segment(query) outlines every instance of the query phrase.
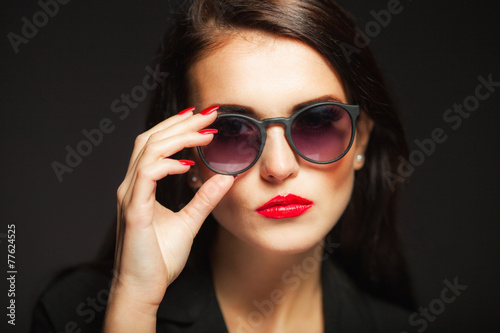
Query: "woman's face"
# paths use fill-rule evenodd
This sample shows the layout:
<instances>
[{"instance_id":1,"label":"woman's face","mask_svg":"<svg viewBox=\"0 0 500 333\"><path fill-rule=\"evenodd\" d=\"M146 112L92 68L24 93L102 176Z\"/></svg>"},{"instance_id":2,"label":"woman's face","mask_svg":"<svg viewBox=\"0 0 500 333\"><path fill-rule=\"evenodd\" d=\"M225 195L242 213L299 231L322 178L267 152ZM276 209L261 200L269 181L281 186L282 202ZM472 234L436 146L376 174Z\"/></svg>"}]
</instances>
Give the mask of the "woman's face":
<instances>
[{"instance_id":1,"label":"woman's face","mask_svg":"<svg viewBox=\"0 0 500 333\"><path fill-rule=\"evenodd\" d=\"M353 186L354 172L362 166L362 162L356 161L355 156L363 153L366 145L370 126L364 119L359 119L355 141L349 152L339 161L327 165L314 164L303 159L295 153L287 142L282 124L270 125L267 129L267 139L261 157L251 169L239 175L232 187L214 210L213 215L228 236L237 242L241 241L265 251L284 253L297 253L310 249L323 239L336 223L348 204ZM215 104L228 104L242 106L253 112L253 117L260 119L275 117L289 117L296 105L310 101L325 99L336 100L342 103L348 103L345 92L337 75L314 49L296 41L253 32L244 32L232 38L222 47L205 56L191 68L192 101L198 111ZM313 201L313 206L297 217L276 219L261 215L255 210L278 195L284 196L291 194ZM203 182L214 174L197 158L198 172Z\"/></svg>"}]
</instances>

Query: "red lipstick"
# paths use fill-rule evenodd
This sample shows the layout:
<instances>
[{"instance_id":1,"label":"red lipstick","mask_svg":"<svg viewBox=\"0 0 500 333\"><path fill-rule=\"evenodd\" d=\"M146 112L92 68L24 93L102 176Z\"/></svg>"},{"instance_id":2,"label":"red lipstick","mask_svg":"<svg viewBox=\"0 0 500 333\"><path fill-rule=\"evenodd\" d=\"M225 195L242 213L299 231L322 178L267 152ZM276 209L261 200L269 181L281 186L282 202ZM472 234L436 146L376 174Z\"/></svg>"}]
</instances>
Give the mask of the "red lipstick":
<instances>
[{"instance_id":1,"label":"red lipstick","mask_svg":"<svg viewBox=\"0 0 500 333\"><path fill-rule=\"evenodd\" d=\"M285 196L279 195L273 198L260 207L256 209L256 212L266 217L271 218L279 219L296 217L302 214L313 206L313 202L307 199L297 196L293 194L289 194Z\"/></svg>"}]
</instances>

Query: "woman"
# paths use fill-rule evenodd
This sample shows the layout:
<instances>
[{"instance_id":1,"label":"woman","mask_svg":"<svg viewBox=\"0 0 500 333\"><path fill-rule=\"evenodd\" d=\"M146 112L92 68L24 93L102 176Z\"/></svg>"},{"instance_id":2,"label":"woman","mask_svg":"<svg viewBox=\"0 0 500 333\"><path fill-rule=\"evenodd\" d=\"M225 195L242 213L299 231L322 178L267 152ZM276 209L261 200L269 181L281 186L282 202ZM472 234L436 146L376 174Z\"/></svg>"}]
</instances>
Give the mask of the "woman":
<instances>
[{"instance_id":1,"label":"woman","mask_svg":"<svg viewBox=\"0 0 500 333\"><path fill-rule=\"evenodd\" d=\"M103 332L398 332L406 328L413 304L406 268L399 246L395 223L395 194L386 175L396 173L398 157L407 153L403 132L370 51L366 48L348 53L345 48L357 37L354 26L347 14L332 1L322 0L292 1L194 0L163 41L160 60L161 71L169 74L156 91L150 115L151 128L137 138L126 176L118 191L118 226L113 278L86 271L68 274L43 297L35 313L35 326L66 331L72 314L71 329L103 326ZM53 295L59 290L71 289L79 279L86 279L92 288L75 287L81 296L96 294L110 286L107 308L95 306L92 317L83 305L56 319Z\"/></svg>"}]
</instances>

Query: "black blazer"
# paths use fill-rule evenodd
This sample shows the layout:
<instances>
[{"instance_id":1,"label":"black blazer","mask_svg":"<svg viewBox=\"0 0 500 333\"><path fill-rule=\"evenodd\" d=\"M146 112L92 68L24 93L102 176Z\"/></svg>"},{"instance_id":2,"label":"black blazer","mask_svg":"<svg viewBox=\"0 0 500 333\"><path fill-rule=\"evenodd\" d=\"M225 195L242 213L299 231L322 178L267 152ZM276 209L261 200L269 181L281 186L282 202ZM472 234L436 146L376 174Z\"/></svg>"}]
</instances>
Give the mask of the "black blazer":
<instances>
[{"instance_id":1,"label":"black blazer","mask_svg":"<svg viewBox=\"0 0 500 333\"><path fill-rule=\"evenodd\" d=\"M111 274L104 274L92 268L80 268L69 271L59 278L43 293L35 307L32 324L32 332L100 332L103 320L111 278ZM351 332L363 332L400 333L404 331L413 332L417 329L409 325L410 313L396 306L377 299L359 290L341 269L337 268L331 259L322 262L323 307L326 333ZM195 265L190 261L178 278L167 289L165 297L158 310L157 332L180 333L201 333L228 332L215 294L208 259ZM250 323L242 320L241 324L241 332L250 332Z\"/></svg>"}]
</instances>

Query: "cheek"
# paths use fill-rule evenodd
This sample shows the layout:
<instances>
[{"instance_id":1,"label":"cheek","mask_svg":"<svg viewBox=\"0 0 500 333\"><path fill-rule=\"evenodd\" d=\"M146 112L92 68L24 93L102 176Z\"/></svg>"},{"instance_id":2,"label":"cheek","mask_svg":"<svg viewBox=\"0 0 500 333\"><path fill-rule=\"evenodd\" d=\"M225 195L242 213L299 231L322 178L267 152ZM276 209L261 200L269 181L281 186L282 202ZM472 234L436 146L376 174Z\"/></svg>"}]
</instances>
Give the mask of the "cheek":
<instances>
[{"instance_id":1,"label":"cheek","mask_svg":"<svg viewBox=\"0 0 500 333\"><path fill-rule=\"evenodd\" d=\"M312 172L309 178L315 181L310 183L315 185L315 196L321 200L321 213L331 217L332 216L337 216L335 222L338 220L346 208L351 196L354 182L354 170L350 153L341 160L335 164L330 168L326 169L321 172Z\"/></svg>"},{"instance_id":2,"label":"cheek","mask_svg":"<svg viewBox=\"0 0 500 333\"><path fill-rule=\"evenodd\" d=\"M355 168L354 167L354 155L355 157L354 149L351 148L347 154L339 160L330 164L315 164L309 163L309 168L301 171L308 174L303 175L305 179L311 179L319 191L329 196L338 195L345 191L337 192L348 188L352 188L354 177Z\"/></svg>"}]
</instances>

